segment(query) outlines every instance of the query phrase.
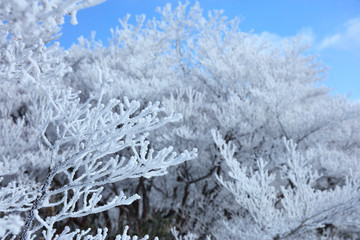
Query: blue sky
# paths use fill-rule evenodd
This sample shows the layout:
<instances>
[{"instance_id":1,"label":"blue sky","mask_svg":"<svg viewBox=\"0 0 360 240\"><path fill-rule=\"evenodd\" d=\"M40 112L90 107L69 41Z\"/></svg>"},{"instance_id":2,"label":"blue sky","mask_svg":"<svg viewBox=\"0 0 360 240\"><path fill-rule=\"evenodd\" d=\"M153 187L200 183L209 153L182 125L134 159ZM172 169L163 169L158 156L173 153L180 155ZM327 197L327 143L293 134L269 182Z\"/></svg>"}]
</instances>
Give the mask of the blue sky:
<instances>
[{"instance_id":1,"label":"blue sky","mask_svg":"<svg viewBox=\"0 0 360 240\"><path fill-rule=\"evenodd\" d=\"M295 35L300 35L311 47L307 52L319 55L320 59L329 69L325 84L332 88L334 94L346 95L351 93L351 99L360 99L360 0L240 0L199 0L200 5L204 10L205 15L209 10L218 9L224 9L224 15L231 19L238 15L243 19L240 25L241 30L247 32L251 31L272 41L277 42ZM79 24L74 26L70 24L70 18L68 18L63 28L63 34L59 39L60 44L66 49L76 42L78 37L82 36L89 38L92 31L96 31L96 39L101 40L105 45L110 35L110 29L119 25L118 19L129 13L133 16L144 14L150 19L158 16L155 10L157 6L163 6L169 2L175 7L179 1L153 0L109 0L97 6L79 11L77 17Z\"/></svg>"}]
</instances>

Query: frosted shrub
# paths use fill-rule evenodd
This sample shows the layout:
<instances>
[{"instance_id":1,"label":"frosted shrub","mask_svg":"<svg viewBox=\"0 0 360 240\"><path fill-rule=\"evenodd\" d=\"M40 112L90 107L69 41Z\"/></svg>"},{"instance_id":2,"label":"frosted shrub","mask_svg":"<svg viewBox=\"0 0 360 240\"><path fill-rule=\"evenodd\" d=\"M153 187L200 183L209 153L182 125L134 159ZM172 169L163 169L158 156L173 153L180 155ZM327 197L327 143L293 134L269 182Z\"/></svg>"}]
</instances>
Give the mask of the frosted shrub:
<instances>
[{"instance_id":1,"label":"frosted shrub","mask_svg":"<svg viewBox=\"0 0 360 240\"><path fill-rule=\"evenodd\" d=\"M246 239L294 239L310 233L315 230L330 224L345 229L359 225L358 215L360 210L359 206L360 186L359 175L349 175L341 186L337 186L333 189L318 189L318 183L322 176L313 168L312 163L314 157L313 148L300 153L296 149L296 145L291 141L284 140L283 164L280 168L269 172L269 164L262 159L258 160L255 168L243 167L234 156L237 149L233 144L225 142L218 133L213 132L214 139L230 170L228 174L231 180L226 180L220 176L216 176L221 184L233 194L238 204L248 212L251 218L250 222L246 222L244 218L235 216L229 221L224 221L224 228L216 234L220 237L230 239L238 237ZM251 228L246 227L251 224Z\"/></svg>"}]
</instances>

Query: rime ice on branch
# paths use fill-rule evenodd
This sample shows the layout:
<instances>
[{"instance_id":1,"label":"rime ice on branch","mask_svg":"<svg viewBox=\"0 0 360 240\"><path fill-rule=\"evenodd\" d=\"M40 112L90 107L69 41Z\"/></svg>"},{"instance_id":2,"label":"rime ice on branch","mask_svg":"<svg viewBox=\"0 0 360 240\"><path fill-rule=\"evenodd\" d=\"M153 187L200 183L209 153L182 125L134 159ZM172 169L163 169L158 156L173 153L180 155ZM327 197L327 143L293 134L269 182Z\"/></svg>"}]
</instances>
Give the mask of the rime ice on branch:
<instances>
[{"instance_id":1,"label":"rime ice on branch","mask_svg":"<svg viewBox=\"0 0 360 240\"><path fill-rule=\"evenodd\" d=\"M47 239L52 239L55 233L54 224L68 218L76 218L105 211L120 205L127 205L140 198L137 194L128 197L122 192L104 204L100 204L103 195L104 185L132 178L160 176L166 174L167 167L178 164L196 157L196 151L190 152L185 151L178 156L172 150L172 146L156 152L149 148L148 131L156 129L167 123L179 120L180 116L172 114L158 118L165 110L158 107L159 103L150 103L144 108L139 110L140 104L134 100L130 102L125 98L123 102L113 99L106 104L101 103L101 97L91 97L86 103L79 103L80 99L74 94L69 91L57 91L51 97L52 109L47 114L47 125L42 134L44 143L51 149L51 157L50 170L43 183L37 197L33 202L22 233L22 239L28 239L38 230L44 227L43 235ZM56 209L53 216L48 216L44 218L39 215L39 209L50 208ZM56 177L65 179L63 186L54 187L53 182ZM132 153L130 157L121 157L121 151L130 148ZM39 222L34 226L33 221Z\"/></svg>"}]
</instances>

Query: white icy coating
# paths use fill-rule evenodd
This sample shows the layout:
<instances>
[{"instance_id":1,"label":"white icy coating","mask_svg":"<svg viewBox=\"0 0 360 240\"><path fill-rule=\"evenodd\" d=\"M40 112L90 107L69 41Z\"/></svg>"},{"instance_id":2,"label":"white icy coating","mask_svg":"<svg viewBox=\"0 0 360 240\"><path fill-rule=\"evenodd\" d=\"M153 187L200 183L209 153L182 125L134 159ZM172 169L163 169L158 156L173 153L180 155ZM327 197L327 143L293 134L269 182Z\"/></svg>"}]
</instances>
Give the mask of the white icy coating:
<instances>
[{"instance_id":1,"label":"white icy coating","mask_svg":"<svg viewBox=\"0 0 360 240\"><path fill-rule=\"evenodd\" d=\"M135 25L129 24L129 15L120 20L120 27L112 30L109 46L103 46L94 39L79 38L80 43L65 51L52 41L57 38L65 14L72 14L72 23L76 23L76 12L82 8L91 6L103 1L48 0L34 1L17 0L9 1L0 1L0 82L0 213L0 236L36 240L40 235L47 239L104 239L107 235L122 232L117 239L137 239L126 234L155 221L155 230L171 231L175 239L296 239L357 238L360 232L359 217L359 169L360 105L342 97L329 95L329 89L321 86L324 70L315 57L305 55L305 49L297 39L278 45L267 42L253 34L240 31L238 19L227 20L220 11L210 12L205 18L198 3L190 7L188 1L173 8L168 4L158 10L160 17L147 22L145 16L139 16ZM92 213L99 217L92 223L98 230L76 229L76 224L58 227L67 220L82 217L87 221Z\"/></svg>"}]
</instances>

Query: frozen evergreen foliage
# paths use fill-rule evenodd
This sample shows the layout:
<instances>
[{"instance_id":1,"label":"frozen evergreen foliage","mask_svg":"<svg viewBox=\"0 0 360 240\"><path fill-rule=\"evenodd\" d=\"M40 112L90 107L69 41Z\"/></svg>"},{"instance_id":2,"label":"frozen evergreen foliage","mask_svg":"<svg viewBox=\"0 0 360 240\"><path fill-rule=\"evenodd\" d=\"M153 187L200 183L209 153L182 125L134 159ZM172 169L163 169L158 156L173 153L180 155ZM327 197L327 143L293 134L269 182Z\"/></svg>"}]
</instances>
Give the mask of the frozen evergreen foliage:
<instances>
[{"instance_id":1,"label":"frozen evergreen foliage","mask_svg":"<svg viewBox=\"0 0 360 240\"><path fill-rule=\"evenodd\" d=\"M158 9L159 18L146 21L145 16L138 16L136 25L129 24L130 15L120 20L120 27L112 28L109 44L105 46L95 40L95 34L88 40L82 37L67 51L52 41L57 38L65 14L71 14L72 23L76 23L76 11L103 1L50 0L40 1L1 1L0 57L0 238L5 239L17 238L33 239L42 237L46 239L137 239L136 235L152 238L171 239L358 239L360 234L360 169L359 165L360 105L342 97L330 95L328 89L322 85L324 70L315 57L306 55L305 48L295 37L279 46L239 29L239 19L227 20L220 11L211 11L205 18L199 4L180 3L175 9L170 4Z\"/></svg>"}]
</instances>

